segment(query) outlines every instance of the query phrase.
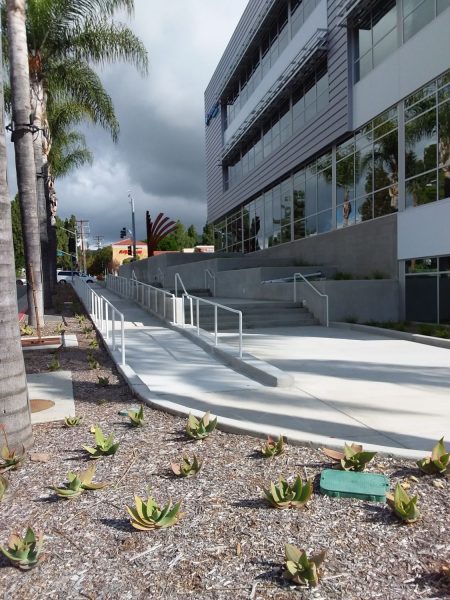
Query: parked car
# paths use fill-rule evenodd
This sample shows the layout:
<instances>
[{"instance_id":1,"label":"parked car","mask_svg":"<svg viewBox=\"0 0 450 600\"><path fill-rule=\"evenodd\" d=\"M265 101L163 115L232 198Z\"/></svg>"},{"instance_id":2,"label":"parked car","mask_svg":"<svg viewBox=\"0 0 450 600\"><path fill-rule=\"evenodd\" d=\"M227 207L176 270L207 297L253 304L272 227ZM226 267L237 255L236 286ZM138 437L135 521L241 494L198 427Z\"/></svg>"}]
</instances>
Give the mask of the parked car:
<instances>
[{"instance_id":1,"label":"parked car","mask_svg":"<svg viewBox=\"0 0 450 600\"><path fill-rule=\"evenodd\" d=\"M83 279L87 283L92 283L96 281L96 277L77 271L64 271L60 270L62 271L57 271L57 283L64 284L72 282L72 277L79 277Z\"/></svg>"}]
</instances>

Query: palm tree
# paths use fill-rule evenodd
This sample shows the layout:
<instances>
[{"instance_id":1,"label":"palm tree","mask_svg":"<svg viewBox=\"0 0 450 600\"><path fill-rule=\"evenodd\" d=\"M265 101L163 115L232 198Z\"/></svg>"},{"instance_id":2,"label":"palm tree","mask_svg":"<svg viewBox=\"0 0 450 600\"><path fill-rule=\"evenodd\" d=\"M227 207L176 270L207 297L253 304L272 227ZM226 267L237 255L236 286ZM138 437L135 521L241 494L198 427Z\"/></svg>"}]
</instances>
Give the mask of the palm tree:
<instances>
[{"instance_id":1,"label":"palm tree","mask_svg":"<svg viewBox=\"0 0 450 600\"><path fill-rule=\"evenodd\" d=\"M33 123L38 130L35 140L36 171L44 173L44 184L48 184L45 175L47 171L46 163L50 152L52 131L49 125L48 104L52 98L58 97L74 101L84 107L91 120L109 130L116 142L119 129L111 100L102 85L92 66L122 60L134 64L141 72L146 73L148 66L147 53L142 43L129 28L122 24L113 22L112 18L116 12L123 9L131 16L134 8L134 0L28 0L27 36L30 71L30 88L33 101ZM48 283L52 274L48 272L48 261L43 261L47 271L44 280ZM41 215L44 211L42 194L40 194ZM45 216L48 229L50 216L48 209ZM43 233L43 246L45 247L45 233ZM41 220L41 233L44 228Z\"/></svg>"},{"instance_id":2,"label":"palm tree","mask_svg":"<svg viewBox=\"0 0 450 600\"><path fill-rule=\"evenodd\" d=\"M8 41L12 107L12 119L14 126L13 136L15 152L17 180L19 197L21 205L22 227L24 242L28 288L29 323L37 327L43 325L43 304L41 274L41 251L37 210L36 179L33 146L33 132L30 122L31 107L30 101L29 75L25 21L26 17L25 6L25 0L8 0L7 7Z\"/></svg>"},{"instance_id":3,"label":"palm tree","mask_svg":"<svg viewBox=\"0 0 450 600\"><path fill-rule=\"evenodd\" d=\"M11 208L6 176L6 170L7 164L3 110L0 110L0 245L1 249L0 272L1 297L0 308L0 337L2 341L0 345L0 424L8 436L8 442L11 448L30 447L33 440L32 435L25 369L17 320L18 309L15 282L14 255L12 233ZM0 107L3 107L3 84L0 80ZM0 64L2 64L2 49L0 44ZM4 445L0 440L0 446Z\"/></svg>"}]
</instances>

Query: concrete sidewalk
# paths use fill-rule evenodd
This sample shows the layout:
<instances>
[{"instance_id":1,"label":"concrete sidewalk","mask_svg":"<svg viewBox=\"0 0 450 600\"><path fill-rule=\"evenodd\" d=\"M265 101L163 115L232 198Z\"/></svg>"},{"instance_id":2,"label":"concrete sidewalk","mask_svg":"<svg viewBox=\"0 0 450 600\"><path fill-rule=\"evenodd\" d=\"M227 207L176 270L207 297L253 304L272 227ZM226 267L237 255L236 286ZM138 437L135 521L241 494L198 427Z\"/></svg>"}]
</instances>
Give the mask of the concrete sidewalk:
<instances>
[{"instance_id":1,"label":"concrete sidewalk","mask_svg":"<svg viewBox=\"0 0 450 600\"><path fill-rule=\"evenodd\" d=\"M280 328L245 332L244 349L260 359L259 368L277 368L290 373L294 380L291 388L270 388L250 379L219 362L209 353L179 332L168 327L135 304L95 284L96 292L102 294L126 316L126 367L121 370L138 396L150 404L180 414L210 411L217 416L223 429L248 432L262 435L283 433L292 442L339 447L345 441L357 441L379 450L403 456L421 457L443 435L450 441L450 350L437 348L350 331L317 327ZM222 338L234 353L235 336L229 335ZM120 362L119 353L108 346L116 362Z\"/></svg>"}]
</instances>

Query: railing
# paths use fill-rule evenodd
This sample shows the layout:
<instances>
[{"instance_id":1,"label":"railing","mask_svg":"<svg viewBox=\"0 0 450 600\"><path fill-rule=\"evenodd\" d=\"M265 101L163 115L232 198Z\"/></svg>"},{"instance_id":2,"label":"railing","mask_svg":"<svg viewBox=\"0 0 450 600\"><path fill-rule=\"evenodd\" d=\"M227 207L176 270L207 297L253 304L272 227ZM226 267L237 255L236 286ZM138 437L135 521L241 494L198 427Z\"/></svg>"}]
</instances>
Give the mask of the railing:
<instances>
[{"instance_id":1,"label":"railing","mask_svg":"<svg viewBox=\"0 0 450 600\"><path fill-rule=\"evenodd\" d=\"M317 314L320 312L312 308L310 302L308 307L319 320L323 324L327 327L329 327L329 300L328 295L322 293L314 286L306 278L303 274L299 273L295 273L293 283L293 300L295 304L297 301L297 292L296 288L297 278L299 278L308 285L310 289L312 289L317 296L323 299L324 305L324 314L320 316Z\"/></svg>"},{"instance_id":2,"label":"railing","mask_svg":"<svg viewBox=\"0 0 450 600\"><path fill-rule=\"evenodd\" d=\"M95 324L109 343L111 334L112 349L116 350L118 346L116 342L117 337L117 333L120 333L120 341L121 363L123 367L125 364L125 338L124 315L119 311L105 298L94 291L85 281L78 277L75 277L73 283L74 288L92 319ZM116 322L120 324L120 328L116 331Z\"/></svg>"},{"instance_id":3,"label":"railing","mask_svg":"<svg viewBox=\"0 0 450 600\"><path fill-rule=\"evenodd\" d=\"M205 269L204 274L204 284L205 290L207 287L207 279L208 277L212 279L213 283L213 296L216 296L216 276L214 272L213 272L209 269Z\"/></svg>"},{"instance_id":4,"label":"railing","mask_svg":"<svg viewBox=\"0 0 450 600\"><path fill-rule=\"evenodd\" d=\"M134 300L150 311L167 319L167 304L166 300L169 299L169 303L172 307L172 319L176 322L176 310L175 295L167 291L139 281L136 279L129 279L119 276L108 275L107 280L107 288L123 296Z\"/></svg>"},{"instance_id":5,"label":"railing","mask_svg":"<svg viewBox=\"0 0 450 600\"><path fill-rule=\"evenodd\" d=\"M231 308L221 304L195 296L192 296L188 294L183 294L183 298L189 298L191 302L194 300L196 304L196 322L195 326L197 331L197 335L200 336L200 303L211 305L214 307L214 338L215 346L218 346L218 310L219 308L230 312L238 314L239 349L239 357L242 358L243 347L242 338L242 312L236 309ZM183 305L183 312L184 310L184 303Z\"/></svg>"}]
</instances>

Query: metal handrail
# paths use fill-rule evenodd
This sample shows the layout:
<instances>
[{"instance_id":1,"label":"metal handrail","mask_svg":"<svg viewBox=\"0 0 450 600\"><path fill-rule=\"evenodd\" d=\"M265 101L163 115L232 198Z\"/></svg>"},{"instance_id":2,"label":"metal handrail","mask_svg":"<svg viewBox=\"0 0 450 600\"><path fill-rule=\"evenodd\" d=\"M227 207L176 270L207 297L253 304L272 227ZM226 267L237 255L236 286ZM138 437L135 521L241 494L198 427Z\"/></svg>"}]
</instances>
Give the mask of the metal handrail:
<instances>
[{"instance_id":1,"label":"metal handrail","mask_svg":"<svg viewBox=\"0 0 450 600\"><path fill-rule=\"evenodd\" d=\"M166 318L166 305L165 298L168 297L172 303L172 314L175 322L176 303L175 305L175 295L168 291L140 281L136 279L131 280L120 276L115 276L109 275L107 279L107 284L109 289L126 297L132 298L153 313L160 315L159 307L162 303L162 313L164 318ZM162 302L157 300L160 295L163 297ZM154 300L152 307L152 295Z\"/></svg>"},{"instance_id":2,"label":"metal handrail","mask_svg":"<svg viewBox=\"0 0 450 600\"><path fill-rule=\"evenodd\" d=\"M229 307L206 299L188 294L183 294L183 313L184 311L184 298L186 297L191 300L191 307L194 299L196 303L196 323L197 335L200 336L200 315L199 306L200 302L214 306L214 334L215 346L218 346L218 308L234 313L238 314L239 345L239 357L242 358L243 347L242 338L242 311L235 309Z\"/></svg>"},{"instance_id":3,"label":"metal handrail","mask_svg":"<svg viewBox=\"0 0 450 600\"><path fill-rule=\"evenodd\" d=\"M325 299L325 308L326 312L325 317L326 323L326 327L329 327L329 299L328 295L321 292L309 281L305 277L302 273L294 273L293 288L294 286L293 295L293 300L296 304L297 298L296 289L297 277L301 278L304 282L308 284L318 296Z\"/></svg>"},{"instance_id":4,"label":"metal handrail","mask_svg":"<svg viewBox=\"0 0 450 600\"><path fill-rule=\"evenodd\" d=\"M216 276L214 272L213 272L208 268L204 270L204 284L205 290L207 287L207 277L209 276L213 281L213 296L216 296Z\"/></svg>"},{"instance_id":5,"label":"metal handrail","mask_svg":"<svg viewBox=\"0 0 450 600\"><path fill-rule=\"evenodd\" d=\"M108 300L103 296L97 293L84 281L80 278L74 278L73 286L93 321L102 334L104 334L108 343L109 341L111 332L112 350L117 350L116 337L116 319L120 324L120 341L121 363L125 367L125 334L124 315Z\"/></svg>"}]
</instances>

